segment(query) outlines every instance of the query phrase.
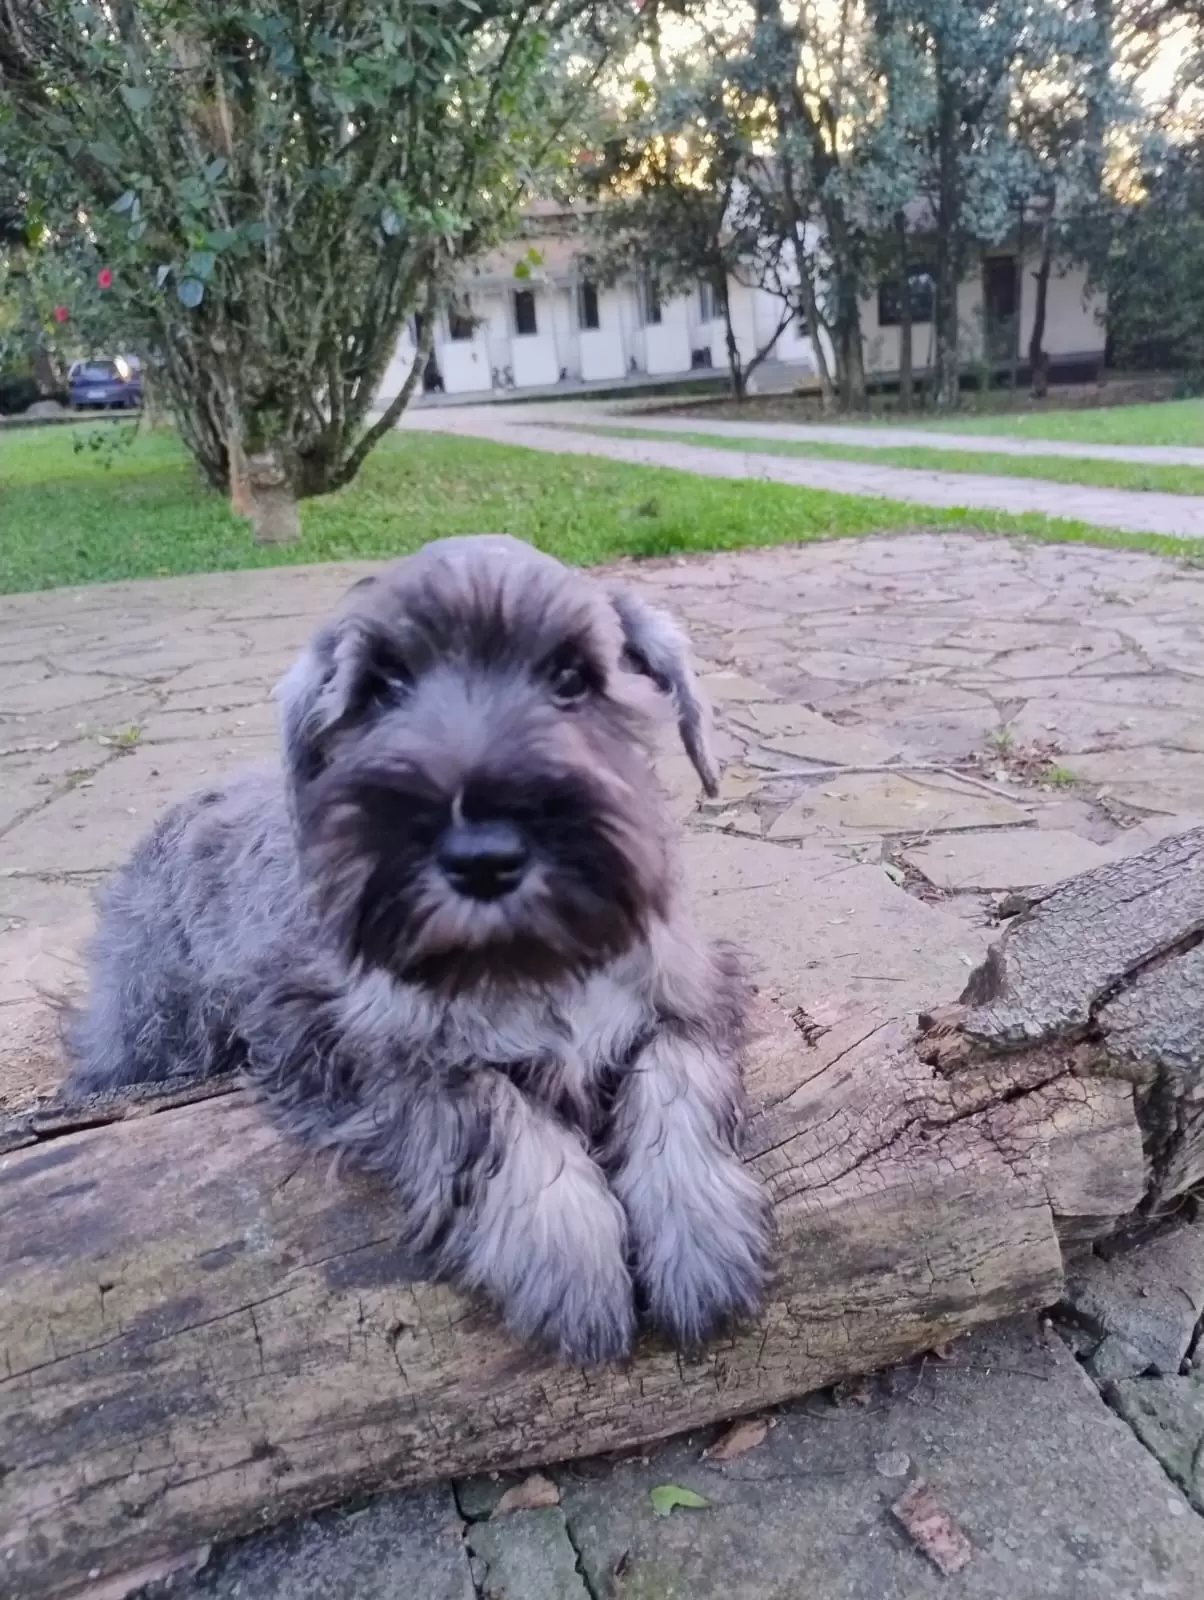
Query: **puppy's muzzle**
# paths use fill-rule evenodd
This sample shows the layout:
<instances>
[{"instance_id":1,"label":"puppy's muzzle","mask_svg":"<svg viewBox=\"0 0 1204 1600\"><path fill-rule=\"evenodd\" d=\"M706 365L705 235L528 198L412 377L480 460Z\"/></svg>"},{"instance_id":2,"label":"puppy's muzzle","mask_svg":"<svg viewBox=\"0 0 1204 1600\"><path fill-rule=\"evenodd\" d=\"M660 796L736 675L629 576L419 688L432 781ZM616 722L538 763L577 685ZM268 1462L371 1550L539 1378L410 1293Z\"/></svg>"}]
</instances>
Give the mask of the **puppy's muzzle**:
<instances>
[{"instance_id":1,"label":"puppy's muzzle","mask_svg":"<svg viewBox=\"0 0 1204 1600\"><path fill-rule=\"evenodd\" d=\"M530 864L531 851L520 830L510 822L494 820L485 822L456 822L444 833L437 851L438 864L450 886L466 898L481 901L493 901L511 894L521 885Z\"/></svg>"}]
</instances>

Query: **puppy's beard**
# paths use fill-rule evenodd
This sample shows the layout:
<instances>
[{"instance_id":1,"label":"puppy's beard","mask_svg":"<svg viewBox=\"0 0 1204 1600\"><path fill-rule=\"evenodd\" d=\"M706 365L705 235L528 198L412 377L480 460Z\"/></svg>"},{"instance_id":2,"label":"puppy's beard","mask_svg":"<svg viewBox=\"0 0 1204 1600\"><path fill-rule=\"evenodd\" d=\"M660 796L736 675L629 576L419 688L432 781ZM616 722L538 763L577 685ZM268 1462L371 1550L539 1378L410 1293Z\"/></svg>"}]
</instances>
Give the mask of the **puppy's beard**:
<instances>
[{"instance_id":1,"label":"puppy's beard","mask_svg":"<svg viewBox=\"0 0 1204 1600\"><path fill-rule=\"evenodd\" d=\"M484 903L457 893L433 865L423 870L416 881L403 936L391 965L403 979L438 988L457 988L485 981L496 983L551 981L570 972L585 972L605 964L631 945L640 932L640 922L617 889L609 901L584 884L560 881L543 864L535 864L519 886L508 895Z\"/></svg>"}]
</instances>

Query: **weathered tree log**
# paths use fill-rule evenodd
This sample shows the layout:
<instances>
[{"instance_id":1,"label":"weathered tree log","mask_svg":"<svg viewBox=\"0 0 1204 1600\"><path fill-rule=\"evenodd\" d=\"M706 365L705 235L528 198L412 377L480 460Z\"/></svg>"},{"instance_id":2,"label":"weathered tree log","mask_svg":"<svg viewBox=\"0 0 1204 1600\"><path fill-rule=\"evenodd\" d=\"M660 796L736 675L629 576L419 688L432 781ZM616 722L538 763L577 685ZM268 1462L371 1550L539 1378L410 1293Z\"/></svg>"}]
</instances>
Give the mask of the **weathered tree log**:
<instances>
[{"instance_id":1,"label":"weathered tree log","mask_svg":"<svg viewBox=\"0 0 1204 1600\"><path fill-rule=\"evenodd\" d=\"M95 1110L90 1127L47 1113L10 1125L0 1167L0 1592L60 1596L354 1491L621 1447L766 1405L922 1351L983 1321L1059 1299L1066 1251L1167 1205L1204 1173L1204 829L1056 888L1022 909L958 1003L915 1025L792 1017L765 1002L748 1075L754 1104L748 1156L774 1196L780 1238L778 1282L762 1321L688 1361L649 1339L627 1370L581 1373L514 1346L488 1311L439 1286L408 1282L389 1194L359 1177L334 1177L277 1135L237 1088Z\"/></svg>"}]
</instances>

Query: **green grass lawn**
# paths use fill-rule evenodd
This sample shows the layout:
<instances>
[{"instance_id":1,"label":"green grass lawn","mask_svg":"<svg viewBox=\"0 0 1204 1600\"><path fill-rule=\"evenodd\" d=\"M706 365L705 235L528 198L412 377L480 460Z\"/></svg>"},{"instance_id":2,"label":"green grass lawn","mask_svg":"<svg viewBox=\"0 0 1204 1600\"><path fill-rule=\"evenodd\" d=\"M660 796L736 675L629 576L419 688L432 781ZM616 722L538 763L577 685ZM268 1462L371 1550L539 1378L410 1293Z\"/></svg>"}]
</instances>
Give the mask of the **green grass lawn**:
<instances>
[{"instance_id":1,"label":"green grass lawn","mask_svg":"<svg viewBox=\"0 0 1204 1600\"><path fill-rule=\"evenodd\" d=\"M776 438L735 437L684 430L646 430L588 425L588 431L632 438L674 440L693 445L761 454L867 462L881 465L955 473L1032 478L1121 489L1204 495L1204 467L1154 466L1089 458L1004 455L990 452L946 450L917 447L877 447L789 441Z\"/></svg>"},{"instance_id":2,"label":"green grass lawn","mask_svg":"<svg viewBox=\"0 0 1204 1600\"><path fill-rule=\"evenodd\" d=\"M1057 410L1029 413L992 413L975 416L957 416L946 419L897 417L888 425L917 426L932 430L972 434L1017 436L1106 445L1151 445L1204 447L1204 397L1121 406Z\"/></svg>"},{"instance_id":3,"label":"green grass lawn","mask_svg":"<svg viewBox=\"0 0 1204 1600\"><path fill-rule=\"evenodd\" d=\"M205 489L172 433L143 433L109 460L72 444L96 436L96 428L86 426L0 431L0 593L72 584L403 553L436 536L473 531L503 531L520 535L574 563L815 540L913 527L958 527L1204 557L1204 543L1130 534L1041 517L935 509L767 483L706 479L679 472L584 457L546 455L515 447L433 434L401 433L384 442L349 489L302 506L303 538L295 547L256 548L246 523L232 515L223 499Z\"/></svg>"}]
</instances>

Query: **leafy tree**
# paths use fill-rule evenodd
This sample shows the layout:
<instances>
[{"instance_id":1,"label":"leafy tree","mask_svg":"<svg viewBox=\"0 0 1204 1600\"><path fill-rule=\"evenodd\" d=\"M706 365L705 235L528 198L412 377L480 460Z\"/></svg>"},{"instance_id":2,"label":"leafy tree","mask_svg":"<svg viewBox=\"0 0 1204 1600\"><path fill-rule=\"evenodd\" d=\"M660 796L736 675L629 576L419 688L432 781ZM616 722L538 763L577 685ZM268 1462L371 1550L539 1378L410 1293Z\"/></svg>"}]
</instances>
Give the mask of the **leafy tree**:
<instances>
[{"instance_id":1,"label":"leafy tree","mask_svg":"<svg viewBox=\"0 0 1204 1600\"><path fill-rule=\"evenodd\" d=\"M1123 365L1168 367L1186 374L1187 387L1198 393L1204 390L1204 139L1184 141L1151 140L1144 151L1139 174L1141 197L1118 207L1114 215L1106 278L1113 359Z\"/></svg>"},{"instance_id":2,"label":"leafy tree","mask_svg":"<svg viewBox=\"0 0 1204 1600\"><path fill-rule=\"evenodd\" d=\"M74 357L124 351L124 331L110 292L111 274L88 232L70 215L60 227L53 230L32 203L29 191L16 172L0 167L0 185L6 198L0 202L0 369L13 374L31 374L41 395L56 395L65 385L68 362Z\"/></svg>"},{"instance_id":3,"label":"leafy tree","mask_svg":"<svg viewBox=\"0 0 1204 1600\"><path fill-rule=\"evenodd\" d=\"M876 52L897 132L882 144L887 168L906 169L914 185L916 227L928 232L936 270L934 399L940 408L958 405L962 356L958 290L983 247L997 244L1035 213L1038 218L1043 262L1037 274L1038 322L1033 353L1043 369L1043 304L1051 270L1070 253L1068 221L1098 177L1097 151L1109 108L1100 91L1101 25L1087 0L874 0ZM906 226L896 219L901 251L905 248ZM892 148L902 159L890 162Z\"/></svg>"},{"instance_id":4,"label":"leafy tree","mask_svg":"<svg viewBox=\"0 0 1204 1600\"><path fill-rule=\"evenodd\" d=\"M765 128L765 108L745 95L724 68L722 52L712 44L710 59L651 82L637 79L635 98L592 169L594 191L605 197L596 214L592 268L606 281L632 272L664 294L689 292L709 283L724 324L726 352L734 397L743 400L751 376L772 350L794 314L777 240L767 229L756 180L760 158L756 150ZM740 346L730 289L731 283L769 291L780 303L777 323L769 338L751 349Z\"/></svg>"},{"instance_id":5,"label":"leafy tree","mask_svg":"<svg viewBox=\"0 0 1204 1600\"><path fill-rule=\"evenodd\" d=\"M1025 162L1008 123L1015 70L1036 24L1037 0L894 0L888 22L909 42L911 60L922 62L931 80L932 119L923 142L921 194L930 213L936 282L934 317L935 366L934 387L937 407L952 409L960 399L960 328L958 291L980 244L999 241L1012 225Z\"/></svg>"},{"instance_id":6,"label":"leafy tree","mask_svg":"<svg viewBox=\"0 0 1204 1600\"><path fill-rule=\"evenodd\" d=\"M755 0L753 25L740 71L746 92L760 92L774 112L767 173L771 174L779 234L793 249L800 317L807 327L816 358L825 404L835 382L846 407L864 403L865 377L859 302L871 267L871 238L860 184L869 155L866 142L880 105L867 71L868 15L860 0L843 0L836 8L817 0L800 0L788 15L780 0ZM830 341L837 372L829 374L825 342Z\"/></svg>"},{"instance_id":7,"label":"leafy tree","mask_svg":"<svg viewBox=\"0 0 1204 1600\"><path fill-rule=\"evenodd\" d=\"M0 0L0 148L19 152L51 176L38 201L78 216L113 279L111 306L156 358L184 440L208 479L254 515L259 539L295 537L297 497L328 492L350 482L375 443L395 424L424 365L438 307L461 260L500 237L535 178L557 155L561 130L579 93L633 31L633 9L619 0L360 0ZM421 312L422 343L410 379L383 415L372 417L378 388L409 316Z\"/></svg>"},{"instance_id":8,"label":"leafy tree","mask_svg":"<svg viewBox=\"0 0 1204 1600\"><path fill-rule=\"evenodd\" d=\"M1094 282L1107 291L1111 359L1121 365L1166 367L1182 373L1185 389L1204 391L1204 3L1193 0L1096 0L1108 24L1111 77L1132 82L1160 56L1177 63L1173 80L1164 100L1146 105L1143 121L1133 131L1139 135L1113 154L1110 204L1100 208L1088 233Z\"/></svg>"},{"instance_id":9,"label":"leafy tree","mask_svg":"<svg viewBox=\"0 0 1204 1600\"><path fill-rule=\"evenodd\" d=\"M927 268L927 252L916 248L915 210L925 179L928 135L935 113L934 87L913 33L897 25L889 3L870 5L871 30L866 49L867 74L881 87L875 115L867 132L857 171L863 212L875 243L870 256L877 277L894 282L898 298L900 347L898 381L899 408L909 413L915 400L912 289L913 272Z\"/></svg>"},{"instance_id":10,"label":"leafy tree","mask_svg":"<svg viewBox=\"0 0 1204 1600\"><path fill-rule=\"evenodd\" d=\"M1034 316L1027 354L1033 395L1043 397L1048 387L1048 357L1045 347L1049 282L1055 273L1086 261L1104 200L1104 167L1107 141L1120 128L1132 122L1135 109L1127 86L1113 70L1113 18L1109 0L1072 3L1065 0L1045 17L1043 52L1022 62L1016 75L1011 116L1013 133L1025 156L1016 201L1019 254L1035 241L1038 266L1033 274Z\"/></svg>"}]
</instances>

